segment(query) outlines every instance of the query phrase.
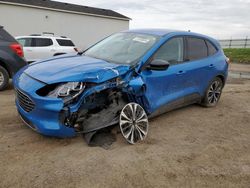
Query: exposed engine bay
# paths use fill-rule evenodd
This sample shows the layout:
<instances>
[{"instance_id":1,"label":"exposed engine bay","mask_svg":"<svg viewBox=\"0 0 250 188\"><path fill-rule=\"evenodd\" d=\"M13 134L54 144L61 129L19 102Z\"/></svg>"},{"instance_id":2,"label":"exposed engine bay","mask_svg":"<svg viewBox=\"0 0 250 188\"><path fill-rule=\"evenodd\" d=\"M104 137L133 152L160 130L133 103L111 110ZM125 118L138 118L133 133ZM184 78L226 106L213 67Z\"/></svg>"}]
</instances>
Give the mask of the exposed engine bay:
<instances>
[{"instance_id":1,"label":"exposed engine bay","mask_svg":"<svg viewBox=\"0 0 250 188\"><path fill-rule=\"evenodd\" d=\"M77 113L73 113L70 118L66 118L64 123L66 126L73 127L77 133L83 133L85 139L88 144L90 144L92 138L98 130L106 128L115 125L119 124L119 116L122 109L128 102L127 96L119 90L111 88L112 89L106 89L99 92L96 92L90 95L85 98Z\"/></svg>"},{"instance_id":2,"label":"exposed engine bay","mask_svg":"<svg viewBox=\"0 0 250 188\"><path fill-rule=\"evenodd\" d=\"M94 135L97 130L105 128L114 125L118 124L119 120L119 115L121 110L127 102L125 101L127 101L124 95L119 91L111 89L107 89L107 90L102 91L99 93L95 93L91 95L86 97L84 102L80 108L79 107L78 116L75 126L76 131L84 133L86 142L90 144L91 137Z\"/></svg>"}]
</instances>

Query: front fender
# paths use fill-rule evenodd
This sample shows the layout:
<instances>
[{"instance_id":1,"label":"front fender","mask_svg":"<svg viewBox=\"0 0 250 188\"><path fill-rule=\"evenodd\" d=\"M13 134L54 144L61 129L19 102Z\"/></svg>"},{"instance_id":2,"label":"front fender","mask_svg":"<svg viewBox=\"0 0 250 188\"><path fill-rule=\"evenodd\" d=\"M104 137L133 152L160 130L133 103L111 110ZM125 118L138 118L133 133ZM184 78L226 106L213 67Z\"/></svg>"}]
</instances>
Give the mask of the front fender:
<instances>
[{"instance_id":1,"label":"front fender","mask_svg":"<svg viewBox=\"0 0 250 188\"><path fill-rule=\"evenodd\" d=\"M142 78L139 75L138 77L132 78L129 82L128 84L129 88L129 92L130 92L134 95L139 96L143 95L146 89L146 85Z\"/></svg>"}]
</instances>

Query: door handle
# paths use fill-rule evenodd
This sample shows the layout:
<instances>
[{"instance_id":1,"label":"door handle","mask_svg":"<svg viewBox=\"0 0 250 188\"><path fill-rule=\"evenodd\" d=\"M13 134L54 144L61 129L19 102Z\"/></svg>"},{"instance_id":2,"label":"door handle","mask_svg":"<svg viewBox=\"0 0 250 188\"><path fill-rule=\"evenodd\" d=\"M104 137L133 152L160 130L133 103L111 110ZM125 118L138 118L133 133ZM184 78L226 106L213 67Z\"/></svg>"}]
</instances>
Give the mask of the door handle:
<instances>
[{"instance_id":1,"label":"door handle","mask_svg":"<svg viewBox=\"0 0 250 188\"><path fill-rule=\"evenodd\" d=\"M177 75L181 75L185 73L185 71L181 70L179 71L178 71Z\"/></svg>"},{"instance_id":2,"label":"door handle","mask_svg":"<svg viewBox=\"0 0 250 188\"><path fill-rule=\"evenodd\" d=\"M214 64L210 64L209 66L210 68L214 67Z\"/></svg>"}]
</instances>

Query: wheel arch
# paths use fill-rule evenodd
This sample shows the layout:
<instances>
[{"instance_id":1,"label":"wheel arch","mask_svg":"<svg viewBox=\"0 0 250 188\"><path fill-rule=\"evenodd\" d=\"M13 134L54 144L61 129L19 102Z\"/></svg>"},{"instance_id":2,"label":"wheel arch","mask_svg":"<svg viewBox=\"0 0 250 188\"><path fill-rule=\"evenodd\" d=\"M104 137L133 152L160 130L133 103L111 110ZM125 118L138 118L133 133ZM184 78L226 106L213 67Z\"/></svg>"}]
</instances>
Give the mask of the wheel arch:
<instances>
[{"instance_id":1,"label":"wheel arch","mask_svg":"<svg viewBox=\"0 0 250 188\"><path fill-rule=\"evenodd\" d=\"M0 59L0 66L2 66L7 72L9 77L11 78L12 76L10 71L8 67L4 61Z\"/></svg>"},{"instance_id":2,"label":"wheel arch","mask_svg":"<svg viewBox=\"0 0 250 188\"><path fill-rule=\"evenodd\" d=\"M225 84L225 76L222 74L218 74L220 75L215 76L221 79L223 84L223 88Z\"/></svg>"}]
</instances>

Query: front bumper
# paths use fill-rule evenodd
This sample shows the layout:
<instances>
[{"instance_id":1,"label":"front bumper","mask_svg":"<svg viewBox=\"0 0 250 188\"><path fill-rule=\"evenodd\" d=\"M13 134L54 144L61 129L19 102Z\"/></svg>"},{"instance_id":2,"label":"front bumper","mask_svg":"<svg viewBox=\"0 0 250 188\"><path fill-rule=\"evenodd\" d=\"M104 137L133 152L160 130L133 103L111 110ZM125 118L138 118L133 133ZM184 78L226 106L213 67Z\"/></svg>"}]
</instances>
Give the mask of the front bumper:
<instances>
[{"instance_id":1,"label":"front bumper","mask_svg":"<svg viewBox=\"0 0 250 188\"><path fill-rule=\"evenodd\" d=\"M60 99L56 99L52 98L42 97L36 94L36 91L45 85L45 84L38 81L30 77L24 73L17 73L17 74L14 80L14 85L15 89L20 91L32 100L34 104L34 108L29 112L27 112L27 109L25 110L16 96L16 104L17 110L20 115L22 120L34 130L44 135L51 136L60 137L62 138L75 136L75 131L73 128L67 127L64 125L60 118L62 114L63 108L63 101Z\"/></svg>"}]
</instances>

